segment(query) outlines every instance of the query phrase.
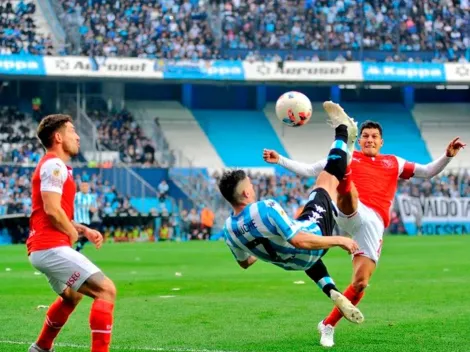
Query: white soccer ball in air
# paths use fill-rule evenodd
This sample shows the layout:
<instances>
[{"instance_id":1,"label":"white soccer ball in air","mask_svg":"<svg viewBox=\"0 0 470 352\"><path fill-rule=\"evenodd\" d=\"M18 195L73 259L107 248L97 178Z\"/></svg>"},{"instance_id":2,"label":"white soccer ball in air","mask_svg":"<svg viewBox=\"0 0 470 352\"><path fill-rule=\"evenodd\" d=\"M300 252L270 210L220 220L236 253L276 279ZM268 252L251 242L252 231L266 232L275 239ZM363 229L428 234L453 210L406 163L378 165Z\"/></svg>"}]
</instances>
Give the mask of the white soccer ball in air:
<instances>
[{"instance_id":1,"label":"white soccer ball in air","mask_svg":"<svg viewBox=\"0 0 470 352\"><path fill-rule=\"evenodd\" d=\"M276 114L279 120L283 123L289 126L294 127L302 126L308 122L312 114L312 106L311 102L308 97L301 93L296 91L291 91L285 93L279 97L276 103Z\"/></svg>"}]
</instances>

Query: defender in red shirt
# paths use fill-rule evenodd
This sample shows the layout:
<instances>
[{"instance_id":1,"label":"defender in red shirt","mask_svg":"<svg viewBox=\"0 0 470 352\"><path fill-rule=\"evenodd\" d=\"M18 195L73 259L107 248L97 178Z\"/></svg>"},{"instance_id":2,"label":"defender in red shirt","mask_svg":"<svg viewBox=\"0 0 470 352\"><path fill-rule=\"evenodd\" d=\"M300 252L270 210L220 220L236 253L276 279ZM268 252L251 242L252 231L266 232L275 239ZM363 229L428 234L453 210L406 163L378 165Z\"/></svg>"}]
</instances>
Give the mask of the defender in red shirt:
<instances>
[{"instance_id":1,"label":"defender in red shirt","mask_svg":"<svg viewBox=\"0 0 470 352\"><path fill-rule=\"evenodd\" d=\"M358 304L362 297L379 259L381 251L384 229L390 224L390 213L397 187L398 178L408 179L412 177L427 178L433 177L440 173L465 144L461 142L456 138L450 142L444 155L438 159L426 165L409 162L394 155L385 155L379 154L384 142L382 136L382 127L377 122L367 121L361 125L359 143L362 151L355 151L354 147L358 132L356 122L345 113L341 106L332 102L324 102L324 108L328 114L333 127L343 124L347 125L351 137L347 139L353 142L349 146L350 159L346 177L338 187L338 198L337 202L338 214L336 221L339 227L353 236L359 246L359 250L353 255L353 278L352 283L343 294L354 304ZM262 158L269 163L276 163L301 176L317 176L326 163L326 159L312 164L306 164L291 160L281 156L274 150L264 150ZM343 316L335 308L326 319L319 323L318 328L321 335L320 343L326 347L334 346L334 327Z\"/></svg>"},{"instance_id":2,"label":"defender in red shirt","mask_svg":"<svg viewBox=\"0 0 470 352\"><path fill-rule=\"evenodd\" d=\"M30 219L30 233L27 243L29 259L33 267L45 274L53 290L60 296L48 309L45 322L37 341L31 345L28 352L53 352L53 342L70 315L81 300L85 294L93 299L90 316L90 325L92 332L92 352L109 352L116 290L113 282L85 256L72 249L79 236L84 236L98 248L102 246L103 238L99 232L77 223L73 222L74 202L76 187L72 174L72 169L65 165L74 156L78 154L80 139L76 132L70 116L58 114L45 117L38 126L37 135L47 152L39 162L33 175L32 184L32 213Z\"/></svg>"}]
</instances>

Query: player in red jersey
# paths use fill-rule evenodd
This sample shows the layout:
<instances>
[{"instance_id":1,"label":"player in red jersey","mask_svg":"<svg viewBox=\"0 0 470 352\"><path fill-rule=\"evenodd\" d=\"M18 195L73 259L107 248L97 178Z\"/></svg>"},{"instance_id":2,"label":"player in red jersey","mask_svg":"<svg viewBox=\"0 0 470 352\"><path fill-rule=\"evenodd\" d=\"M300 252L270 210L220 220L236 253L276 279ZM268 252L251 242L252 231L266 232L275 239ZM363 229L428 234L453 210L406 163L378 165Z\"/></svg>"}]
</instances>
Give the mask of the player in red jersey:
<instances>
[{"instance_id":1,"label":"player in red jersey","mask_svg":"<svg viewBox=\"0 0 470 352\"><path fill-rule=\"evenodd\" d=\"M70 116L58 114L45 117L40 123L37 130L37 136L46 150L45 154L38 164L32 178L32 213L30 219L30 233L27 243L28 254L31 264L46 276L52 288L59 296L47 311L46 319L37 341L31 345L28 352L53 352L53 342L70 315L81 300L85 294L94 300L92 305L89 319L92 336L91 352L108 352L111 339L111 333L113 322L113 313L116 291L114 283L108 278L85 256L72 249L79 236L84 236L99 249L104 239L100 233L72 221L76 187L72 174L72 169L65 164L78 153L80 139L76 132Z\"/></svg>"},{"instance_id":2,"label":"player in red jersey","mask_svg":"<svg viewBox=\"0 0 470 352\"><path fill-rule=\"evenodd\" d=\"M446 153L436 160L425 165L409 162L394 155L380 155L380 150L383 145L382 128L377 122L367 121L361 125L359 143L362 151L355 151L354 146L357 135L357 124L344 111L339 105L332 102L324 102L324 108L328 114L332 127L342 124L346 124L350 134L356 134L347 140L353 141L349 146L350 161L345 178L338 187L338 197L337 206L339 210L336 220L339 227L353 236L361 249L353 255L353 277L351 285L345 290L344 295L354 304L358 304L376 267L381 252L384 229L390 225L390 212L399 178L408 179L412 177L425 178L431 178L440 173L465 145L457 138L451 141L446 149ZM317 162L313 164L306 164L291 160L281 156L274 150L264 150L263 155L264 160L269 163L276 163L301 176L316 176L324 167L326 160ZM318 328L321 335L320 343L327 348L334 345L334 328L342 316L338 310L334 309L327 318L319 323Z\"/></svg>"}]
</instances>

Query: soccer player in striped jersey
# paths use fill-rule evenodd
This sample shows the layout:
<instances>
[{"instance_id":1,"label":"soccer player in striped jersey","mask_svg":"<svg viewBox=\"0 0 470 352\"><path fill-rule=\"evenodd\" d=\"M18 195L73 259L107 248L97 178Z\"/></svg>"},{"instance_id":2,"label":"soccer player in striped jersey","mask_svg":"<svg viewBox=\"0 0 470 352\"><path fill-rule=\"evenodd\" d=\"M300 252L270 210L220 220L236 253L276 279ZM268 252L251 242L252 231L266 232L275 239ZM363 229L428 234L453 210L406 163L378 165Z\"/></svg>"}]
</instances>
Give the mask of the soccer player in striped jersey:
<instances>
[{"instance_id":1,"label":"soccer player in striped jersey","mask_svg":"<svg viewBox=\"0 0 470 352\"><path fill-rule=\"evenodd\" d=\"M274 200L256 201L256 194L252 183L243 170L226 171L219 182L220 192L233 208L233 214L226 220L224 228L225 241L240 266L246 269L255 263L258 258L287 270L302 270L313 280L334 303L347 319L355 323L361 323L364 319L362 313L346 298L339 292L321 259L329 248L337 246L353 254L358 248L357 243L350 238L331 235L335 224L333 216L334 208L332 199L336 200L336 189L346 173L348 130L344 124L336 128L335 140L328 156L328 161L322 173L318 176L316 184L309 196L309 200L298 219L294 220L288 217L280 205Z\"/></svg>"},{"instance_id":2,"label":"soccer player in striped jersey","mask_svg":"<svg viewBox=\"0 0 470 352\"><path fill-rule=\"evenodd\" d=\"M89 227L91 223L91 218L90 214L96 212L98 207L96 197L95 195L89 193L89 182L80 182L80 192L77 192L75 196L74 207L74 221L78 223L83 224ZM77 240L76 250L79 252L83 249L85 244L88 240L84 235Z\"/></svg>"}]
</instances>

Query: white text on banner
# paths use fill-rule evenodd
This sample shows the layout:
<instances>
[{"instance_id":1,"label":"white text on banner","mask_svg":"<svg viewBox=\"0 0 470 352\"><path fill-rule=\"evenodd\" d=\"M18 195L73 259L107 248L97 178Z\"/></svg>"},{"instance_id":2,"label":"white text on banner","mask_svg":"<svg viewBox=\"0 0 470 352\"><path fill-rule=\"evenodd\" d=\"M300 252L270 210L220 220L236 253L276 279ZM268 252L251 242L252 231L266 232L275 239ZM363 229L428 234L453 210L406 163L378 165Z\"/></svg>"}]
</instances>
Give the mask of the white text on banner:
<instances>
[{"instance_id":1,"label":"white text on banner","mask_svg":"<svg viewBox=\"0 0 470 352\"><path fill-rule=\"evenodd\" d=\"M399 195L397 198L398 205L404 226L408 234L413 235L420 233L425 234L466 234L470 233L470 198L450 197L423 197L419 198L406 195Z\"/></svg>"},{"instance_id":2,"label":"white text on banner","mask_svg":"<svg viewBox=\"0 0 470 352\"><path fill-rule=\"evenodd\" d=\"M153 79L163 79L163 73L155 69L155 60L136 58L124 58L84 57L74 57L68 56L66 57L44 57L45 68L47 75L52 76L75 77L126 78Z\"/></svg>"},{"instance_id":3,"label":"white text on banner","mask_svg":"<svg viewBox=\"0 0 470 352\"><path fill-rule=\"evenodd\" d=\"M460 83L470 83L470 63L445 63L444 66L445 66L446 80L447 82Z\"/></svg>"},{"instance_id":4,"label":"white text on banner","mask_svg":"<svg viewBox=\"0 0 470 352\"><path fill-rule=\"evenodd\" d=\"M245 73L245 79L248 81L282 81L335 82L363 82L362 68L360 62L301 62L297 61L271 62L249 62L245 61L243 65Z\"/></svg>"}]
</instances>

